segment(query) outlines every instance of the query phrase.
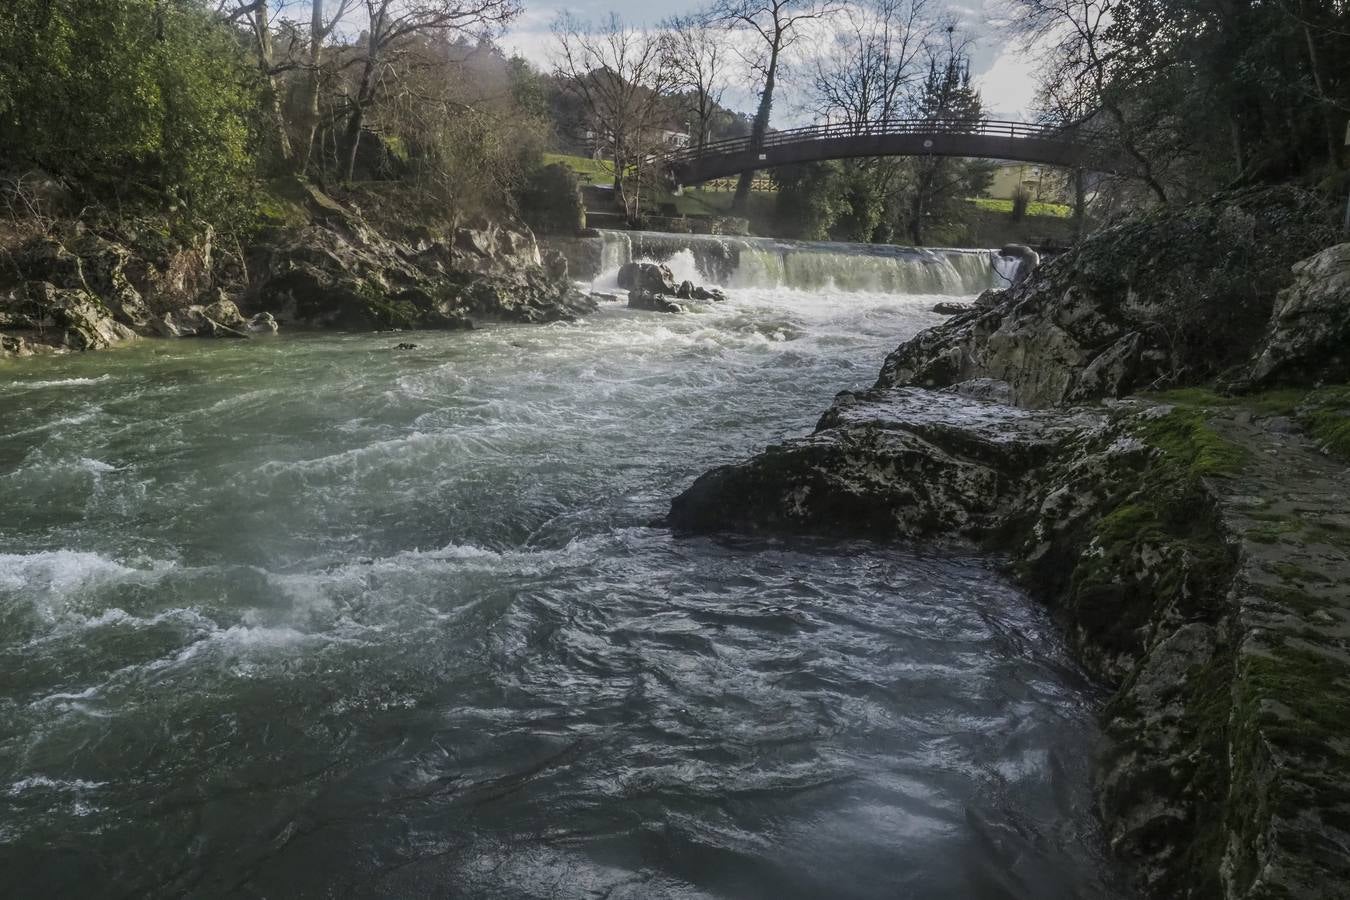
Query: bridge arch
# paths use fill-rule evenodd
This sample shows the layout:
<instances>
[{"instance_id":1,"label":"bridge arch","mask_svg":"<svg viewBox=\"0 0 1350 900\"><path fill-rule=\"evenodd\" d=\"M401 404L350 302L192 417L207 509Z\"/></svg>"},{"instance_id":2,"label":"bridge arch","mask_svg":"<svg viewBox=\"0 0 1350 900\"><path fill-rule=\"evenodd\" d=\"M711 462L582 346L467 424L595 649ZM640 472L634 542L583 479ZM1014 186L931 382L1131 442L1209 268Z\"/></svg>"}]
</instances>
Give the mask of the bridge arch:
<instances>
[{"instance_id":1,"label":"bridge arch","mask_svg":"<svg viewBox=\"0 0 1350 900\"><path fill-rule=\"evenodd\" d=\"M937 156L1007 160L1115 172L1124 168L1114 154L1072 129L1028 123L990 120L943 120L923 119L851 124L821 125L769 133L758 151L753 149L749 138L734 139L683 150L662 158L668 172L678 186L694 185L744 172L797 164L839 159L894 156Z\"/></svg>"}]
</instances>

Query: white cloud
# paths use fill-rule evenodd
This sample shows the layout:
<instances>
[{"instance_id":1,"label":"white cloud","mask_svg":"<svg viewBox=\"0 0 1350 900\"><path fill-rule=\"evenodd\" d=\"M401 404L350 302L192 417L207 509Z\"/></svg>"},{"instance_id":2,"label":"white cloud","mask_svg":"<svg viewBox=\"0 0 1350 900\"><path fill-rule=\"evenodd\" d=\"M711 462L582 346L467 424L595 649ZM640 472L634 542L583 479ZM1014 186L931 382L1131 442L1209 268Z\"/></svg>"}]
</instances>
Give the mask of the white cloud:
<instances>
[{"instance_id":1,"label":"white cloud","mask_svg":"<svg viewBox=\"0 0 1350 900\"><path fill-rule=\"evenodd\" d=\"M994 60L989 68L975 77L975 82L981 94L987 115L994 118L1000 117L1027 118L1035 98L1036 88L1035 63L1025 51L1015 46L1007 46Z\"/></svg>"}]
</instances>

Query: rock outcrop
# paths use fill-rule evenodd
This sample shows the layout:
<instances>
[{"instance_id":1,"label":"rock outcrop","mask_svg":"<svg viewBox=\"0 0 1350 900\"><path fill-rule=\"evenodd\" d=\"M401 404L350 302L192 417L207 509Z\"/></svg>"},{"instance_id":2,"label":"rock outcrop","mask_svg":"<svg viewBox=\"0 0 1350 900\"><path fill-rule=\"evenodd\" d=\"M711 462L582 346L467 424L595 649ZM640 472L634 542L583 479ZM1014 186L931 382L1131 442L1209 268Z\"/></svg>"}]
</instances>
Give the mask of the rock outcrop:
<instances>
[{"instance_id":1,"label":"rock outcrop","mask_svg":"<svg viewBox=\"0 0 1350 900\"><path fill-rule=\"evenodd\" d=\"M1277 415L1273 397L1244 408L1240 399L1116 399L1156 384L1185 384L1221 376L1247 386L1345 377L1349 248L1333 247L1294 267L1291 253L1309 254L1330 242L1319 208L1296 190L1252 192L1116 227L1014 289L980 297L974 309L913 339L890 356L872 391L840 395L812 435L771 447L752 459L708 472L672 502L668 523L680 532L776 532L969 542L1008 558L1018 579L1054 609L1079 660L1115 691L1101 718L1111 744L1098 766L1098 797L1111 849L1132 864L1147 897L1319 900L1342 897L1350 880L1350 607L1350 477L1323 449L1350 452L1344 413L1327 406L1335 388Z\"/></svg>"},{"instance_id":2,"label":"rock outcrop","mask_svg":"<svg viewBox=\"0 0 1350 900\"><path fill-rule=\"evenodd\" d=\"M876 387L912 385L940 388L982 377L1007 382L1018 405L1044 407L1121 396L1153 386L1192 383L1244 372L1270 323L1276 293L1292 281L1291 266L1335 241L1334 217L1319 197L1288 188L1243 192L1194 206L1165 209L1096 234L1078 248L1042 267L1035 277L1014 288L980 297L977 314L962 316L907 343L888 358Z\"/></svg>"},{"instance_id":3,"label":"rock outcrop","mask_svg":"<svg viewBox=\"0 0 1350 900\"><path fill-rule=\"evenodd\" d=\"M1261 342L1249 378L1252 385L1260 386L1285 381L1317 382L1350 380L1350 242L1330 248L1294 266L1294 284L1279 294L1269 327Z\"/></svg>"},{"instance_id":4,"label":"rock outcrop","mask_svg":"<svg viewBox=\"0 0 1350 900\"><path fill-rule=\"evenodd\" d=\"M677 301L701 300L725 301L725 295L719 290L697 286L687 280L677 284L669 267L662 264L646 262L630 262L619 269L618 276L618 287L629 291L629 308L637 310L671 313L681 313L685 308Z\"/></svg>"},{"instance_id":5,"label":"rock outcrop","mask_svg":"<svg viewBox=\"0 0 1350 900\"><path fill-rule=\"evenodd\" d=\"M546 322L572 319L595 310L596 303L569 283L566 259L554 252L542 253L529 229L487 221L472 222L440 240L425 237L414 244L391 240L371 227L359 214L312 188L304 188L306 223L273 229L244 259L219 260L209 231L193 245L175 246L157 233L128 223L117 233L98 233L82 226L32 240L17 252L9 283L0 282L0 352L8 355L102 348L135 336L242 338L276 331L280 323L355 329L408 328L468 328L478 321Z\"/></svg>"},{"instance_id":6,"label":"rock outcrop","mask_svg":"<svg viewBox=\"0 0 1350 900\"><path fill-rule=\"evenodd\" d=\"M672 503L668 524L683 532L737 531L960 540L1009 556L1020 579L1055 608L1078 658L1116 691L1102 718L1113 744L1098 768L1099 799L1112 849L1133 864L1148 895L1167 898L1332 898L1350 875L1350 754L1342 693L1350 678L1344 635L1350 633L1350 543L1349 480L1304 438L1252 425L1234 411L1214 413L1139 402L1071 411L1029 410L946 392L896 388L839 398L811 436L769 448L749 461L708 472ZM1321 545L1296 551L1268 544L1271 526L1308 530ZM1290 495L1289 469L1308 481Z\"/></svg>"},{"instance_id":7,"label":"rock outcrop","mask_svg":"<svg viewBox=\"0 0 1350 900\"><path fill-rule=\"evenodd\" d=\"M457 229L448 241L424 240L416 247L389 240L347 209L313 201L314 222L279 236L265 252L251 295L254 305L284 320L315 327L370 328L469 328L477 321L546 322L573 319L596 309L596 303L569 282L562 259L542 256L535 238L528 230L482 221Z\"/></svg>"}]
</instances>

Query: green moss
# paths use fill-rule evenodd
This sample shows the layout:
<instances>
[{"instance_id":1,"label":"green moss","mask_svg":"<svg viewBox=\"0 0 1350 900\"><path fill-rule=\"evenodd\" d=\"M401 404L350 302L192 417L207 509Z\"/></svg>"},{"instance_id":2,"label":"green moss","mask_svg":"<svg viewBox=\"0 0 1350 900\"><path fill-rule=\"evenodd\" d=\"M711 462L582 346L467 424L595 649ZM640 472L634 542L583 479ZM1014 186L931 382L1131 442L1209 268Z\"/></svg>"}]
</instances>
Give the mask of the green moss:
<instances>
[{"instance_id":1,"label":"green moss","mask_svg":"<svg viewBox=\"0 0 1350 900\"><path fill-rule=\"evenodd\" d=\"M1206 410L1199 408L1177 407L1166 415L1143 421L1138 430L1142 439L1163 452L1173 463L1182 466L1187 474L1196 477L1230 477L1240 473L1248 457L1244 449L1220 436L1208 423Z\"/></svg>"},{"instance_id":2,"label":"green moss","mask_svg":"<svg viewBox=\"0 0 1350 900\"><path fill-rule=\"evenodd\" d=\"M1343 460L1350 461L1350 389L1343 388L1334 391L1316 392L1308 398L1306 406L1300 410L1297 418L1324 451Z\"/></svg>"},{"instance_id":3,"label":"green moss","mask_svg":"<svg viewBox=\"0 0 1350 900\"><path fill-rule=\"evenodd\" d=\"M1285 582L1300 584L1330 583L1331 579L1321 573L1310 570L1291 562L1282 561L1271 564L1269 568Z\"/></svg>"}]
</instances>

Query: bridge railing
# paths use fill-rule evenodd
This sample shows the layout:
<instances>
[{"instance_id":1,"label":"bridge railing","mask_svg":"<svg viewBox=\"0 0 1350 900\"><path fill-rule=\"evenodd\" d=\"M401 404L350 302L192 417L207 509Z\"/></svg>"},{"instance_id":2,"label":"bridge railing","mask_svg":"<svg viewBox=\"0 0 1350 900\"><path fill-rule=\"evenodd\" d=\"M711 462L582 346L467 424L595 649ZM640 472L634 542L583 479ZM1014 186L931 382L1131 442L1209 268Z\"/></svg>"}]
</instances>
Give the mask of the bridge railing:
<instances>
[{"instance_id":1,"label":"bridge railing","mask_svg":"<svg viewBox=\"0 0 1350 900\"><path fill-rule=\"evenodd\" d=\"M947 118L906 119L820 125L767 133L761 146L767 148L819 139L905 135L956 134L1029 139L1064 140L1087 143L1075 128L1035 123L981 119ZM735 154L752 149L752 138L743 137L708 143L701 148L691 147L667 155L663 158L669 165L695 161L705 157Z\"/></svg>"}]
</instances>

